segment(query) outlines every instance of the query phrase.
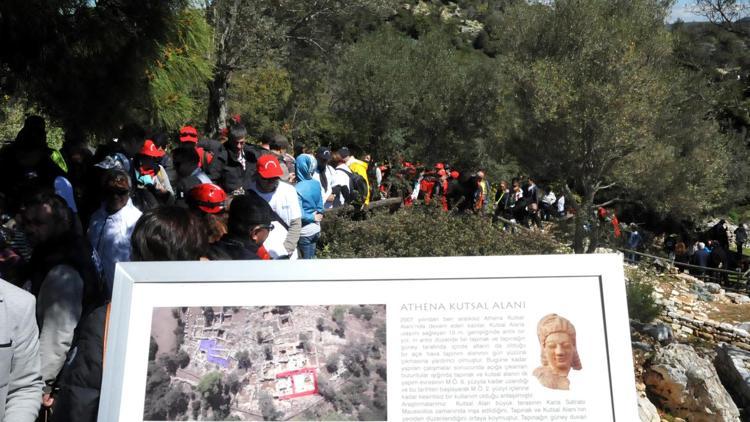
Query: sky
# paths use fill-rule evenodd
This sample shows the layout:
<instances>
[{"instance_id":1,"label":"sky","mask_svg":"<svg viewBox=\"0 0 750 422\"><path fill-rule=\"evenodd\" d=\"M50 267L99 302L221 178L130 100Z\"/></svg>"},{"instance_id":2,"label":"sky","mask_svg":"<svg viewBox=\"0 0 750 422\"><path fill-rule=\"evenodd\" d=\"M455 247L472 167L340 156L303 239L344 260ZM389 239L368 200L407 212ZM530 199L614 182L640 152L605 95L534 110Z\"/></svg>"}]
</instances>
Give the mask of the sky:
<instances>
[{"instance_id":1,"label":"sky","mask_svg":"<svg viewBox=\"0 0 750 422\"><path fill-rule=\"evenodd\" d=\"M687 22L692 21L702 20L706 20L705 17L699 16L692 12L695 6L695 0L678 0L673 7L672 12L668 20L669 22L673 22L679 19Z\"/></svg>"}]
</instances>

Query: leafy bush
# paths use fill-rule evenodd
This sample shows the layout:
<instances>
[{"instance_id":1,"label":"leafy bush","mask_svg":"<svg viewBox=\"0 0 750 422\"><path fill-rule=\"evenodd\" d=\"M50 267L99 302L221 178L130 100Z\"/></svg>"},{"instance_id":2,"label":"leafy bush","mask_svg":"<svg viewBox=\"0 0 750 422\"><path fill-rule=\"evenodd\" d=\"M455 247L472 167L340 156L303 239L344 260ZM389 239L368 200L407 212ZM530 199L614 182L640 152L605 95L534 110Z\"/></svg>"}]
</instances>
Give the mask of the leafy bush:
<instances>
[{"instance_id":1,"label":"leafy bush","mask_svg":"<svg viewBox=\"0 0 750 422\"><path fill-rule=\"evenodd\" d=\"M634 279L629 282L626 287L626 291L628 304L628 310L630 318L642 322L647 323L652 321L657 317L661 310L660 306L656 304L653 295L654 288L651 284L642 281L638 279Z\"/></svg>"},{"instance_id":2,"label":"leafy bush","mask_svg":"<svg viewBox=\"0 0 750 422\"><path fill-rule=\"evenodd\" d=\"M512 233L490 223L489 219L471 215L459 216L428 208L407 208L392 214L382 213L374 213L371 218L361 221L353 221L341 218L324 220L321 258L363 258L386 257L454 256L513 255L528 254L545 254L556 253L560 246L549 236L539 232L531 232L522 230Z\"/></svg>"}]
</instances>

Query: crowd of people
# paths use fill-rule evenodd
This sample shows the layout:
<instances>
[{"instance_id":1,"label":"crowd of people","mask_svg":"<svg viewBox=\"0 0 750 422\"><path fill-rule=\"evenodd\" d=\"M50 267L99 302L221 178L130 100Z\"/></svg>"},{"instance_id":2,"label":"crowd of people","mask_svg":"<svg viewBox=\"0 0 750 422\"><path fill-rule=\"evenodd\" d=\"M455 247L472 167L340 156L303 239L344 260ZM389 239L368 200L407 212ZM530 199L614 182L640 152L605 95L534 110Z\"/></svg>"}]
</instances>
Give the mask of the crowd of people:
<instances>
[{"instance_id":1,"label":"crowd of people","mask_svg":"<svg viewBox=\"0 0 750 422\"><path fill-rule=\"evenodd\" d=\"M83 137L68 133L59 152L48 147L45 120L31 115L14 140L0 148L0 296L5 305L0 312L0 346L0 395L7 420L96 421L103 360L103 348L108 305L113 295L116 263L129 261L315 259L323 218L329 210L344 208L355 215L375 200L398 196L406 207L419 203L436 204L446 211L488 213L494 199L494 218L536 225L553 214L560 200L540 195L532 179L503 182L492 200L493 191L483 171L462 174L445 162L429 166L400 161L396 165L374 163L366 152L360 161L348 147L297 149L292 157L287 137L273 132L252 139L238 118L231 121L219 140L202 139L194 126L183 126L177 134L149 133L136 126L123 126L118 137L92 150Z\"/></svg>"},{"instance_id":2,"label":"crowd of people","mask_svg":"<svg viewBox=\"0 0 750 422\"><path fill-rule=\"evenodd\" d=\"M149 133L136 126L123 126L117 138L92 150L83 137L68 133L60 151L48 148L45 121L37 116L29 117L14 141L0 148L0 322L0 365L0 420L27 421L95 421L97 413L108 305L115 290L115 269L117 262L138 261L315 259L325 216L332 210L350 211L354 216L379 199L396 198L406 207L421 203L450 212L480 214L505 227L542 228L543 222L568 216L565 199L550 187L540 188L532 177L521 177L491 185L484 169L463 172L443 161L428 165L404 161L376 163L367 153L344 147L293 148L285 136L272 132L252 139L239 119L233 119L218 140L201 138L195 127L183 126L177 134ZM679 263L684 257L702 266L711 266L712 258L729 249L716 230L709 243L689 248L682 242L673 242L672 254ZM636 250L642 240L637 227L623 226L628 235L622 237L616 215L601 208L596 214L603 226L611 222L615 236ZM740 252L748 234L743 230L734 234Z\"/></svg>"}]
</instances>

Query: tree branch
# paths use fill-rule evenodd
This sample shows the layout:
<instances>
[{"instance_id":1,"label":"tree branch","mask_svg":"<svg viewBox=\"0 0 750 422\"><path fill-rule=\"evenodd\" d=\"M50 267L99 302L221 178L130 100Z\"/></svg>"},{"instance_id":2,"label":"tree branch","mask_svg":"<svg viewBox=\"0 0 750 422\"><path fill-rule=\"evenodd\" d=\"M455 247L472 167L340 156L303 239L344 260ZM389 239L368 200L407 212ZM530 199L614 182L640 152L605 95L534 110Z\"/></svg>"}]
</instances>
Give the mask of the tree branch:
<instances>
[{"instance_id":1,"label":"tree branch","mask_svg":"<svg viewBox=\"0 0 750 422\"><path fill-rule=\"evenodd\" d=\"M611 205L622 200L619 198L615 198L610 200L604 202L604 203L594 205L595 208L606 207Z\"/></svg>"}]
</instances>

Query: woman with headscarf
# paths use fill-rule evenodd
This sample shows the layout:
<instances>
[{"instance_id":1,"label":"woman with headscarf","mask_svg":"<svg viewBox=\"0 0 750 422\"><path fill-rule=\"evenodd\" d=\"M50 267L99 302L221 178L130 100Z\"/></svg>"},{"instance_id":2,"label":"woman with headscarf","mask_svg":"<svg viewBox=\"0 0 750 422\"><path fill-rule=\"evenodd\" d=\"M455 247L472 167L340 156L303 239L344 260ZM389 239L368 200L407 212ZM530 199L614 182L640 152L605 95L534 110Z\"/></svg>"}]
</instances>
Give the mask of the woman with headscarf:
<instances>
[{"instance_id":1,"label":"woman with headscarf","mask_svg":"<svg viewBox=\"0 0 750 422\"><path fill-rule=\"evenodd\" d=\"M313 259L315 256L316 246L320 236L320 222L323 216L323 205L320 182L314 179L313 176L317 163L315 157L309 154L302 154L297 157L296 161L295 170L297 182L295 186L302 211L302 227L300 237L298 243L298 247L303 259Z\"/></svg>"}]
</instances>

